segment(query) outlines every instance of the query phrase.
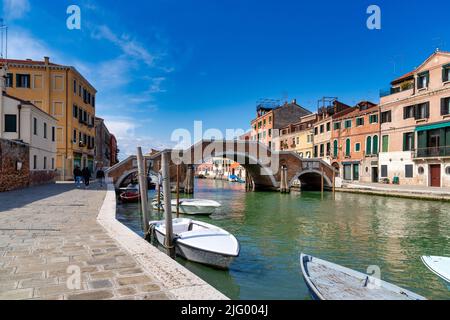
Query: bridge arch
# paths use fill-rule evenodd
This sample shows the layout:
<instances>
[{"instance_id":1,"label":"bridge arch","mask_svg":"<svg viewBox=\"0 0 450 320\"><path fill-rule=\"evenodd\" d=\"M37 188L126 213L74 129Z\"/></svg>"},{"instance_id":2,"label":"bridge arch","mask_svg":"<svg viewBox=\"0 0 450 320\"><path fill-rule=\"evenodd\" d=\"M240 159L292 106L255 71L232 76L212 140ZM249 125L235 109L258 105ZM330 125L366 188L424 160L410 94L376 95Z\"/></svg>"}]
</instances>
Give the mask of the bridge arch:
<instances>
[{"instance_id":1,"label":"bridge arch","mask_svg":"<svg viewBox=\"0 0 450 320\"><path fill-rule=\"evenodd\" d=\"M303 189L321 190L321 181L323 175L324 181L324 188L328 189L332 189L332 182L325 172L313 169L306 169L308 170L303 170L297 173L294 177L290 182L289 187L293 187L295 180L300 180L302 188Z\"/></svg>"}]
</instances>

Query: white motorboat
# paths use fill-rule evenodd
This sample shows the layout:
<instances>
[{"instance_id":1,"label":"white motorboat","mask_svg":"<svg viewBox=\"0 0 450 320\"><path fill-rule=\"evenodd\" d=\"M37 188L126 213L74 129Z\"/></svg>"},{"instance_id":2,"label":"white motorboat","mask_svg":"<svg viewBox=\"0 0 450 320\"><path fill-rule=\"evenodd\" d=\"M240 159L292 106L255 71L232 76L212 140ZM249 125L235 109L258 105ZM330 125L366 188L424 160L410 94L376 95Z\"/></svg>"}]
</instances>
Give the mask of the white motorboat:
<instances>
[{"instance_id":1,"label":"white motorboat","mask_svg":"<svg viewBox=\"0 0 450 320\"><path fill-rule=\"evenodd\" d=\"M216 209L220 208L221 204L217 202L212 200L196 199L180 199L180 213L187 215L210 215L214 213ZM177 200L175 199L171 201L171 207L172 213L177 213ZM158 210L158 204L157 200L153 200L152 204L154 209ZM162 200L161 203L160 210L164 210L164 203Z\"/></svg>"},{"instance_id":2,"label":"white motorboat","mask_svg":"<svg viewBox=\"0 0 450 320\"><path fill-rule=\"evenodd\" d=\"M425 298L410 291L401 288L397 286L357 271L340 266L314 257L302 254L300 260L301 268L304 279L310 291L313 298L317 300L426 300Z\"/></svg>"},{"instance_id":3,"label":"white motorboat","mask_svg":"<svg viewBox=\"0 0 450 320\"><path fill-rule=\"evenodd\" d=\"M423 262L427 268L438 276L443 279L448 283L450 284L450 258L446 257L426 256L422 257Z\"/></svg>"},{"instance_id":4,"label":"white motorboat","mask_svg":"<svg viewBox=\"0 0 450 320\"><path fill-rule=\"evenodd\" d=\"M177 255L191 261L215 267L221 269L228 269L235 258L239 256L240 250L240 246L238 240L230 233L216 226L202 222L183 218L173 219L173 225L174 241ZM154 230L157 239L160 244L164 246L166 233L165 221L159 221L157 222L151 222L150 225Z\"/></svg>"}]
</instances>

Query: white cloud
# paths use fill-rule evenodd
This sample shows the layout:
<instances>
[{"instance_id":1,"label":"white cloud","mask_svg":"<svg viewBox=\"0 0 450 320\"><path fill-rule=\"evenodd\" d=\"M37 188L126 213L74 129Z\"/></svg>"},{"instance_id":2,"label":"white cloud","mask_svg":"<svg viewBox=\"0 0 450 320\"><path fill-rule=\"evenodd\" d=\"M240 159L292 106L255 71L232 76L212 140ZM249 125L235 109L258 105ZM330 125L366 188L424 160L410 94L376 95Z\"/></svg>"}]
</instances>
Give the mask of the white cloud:
<instances>
[{"instance_id":1,"label":"white cloud","mask_svg":"<svg viewBox=\"0 0 450 320\"><path fill-rule=\"evenodd\" d=\"M121 49L124 54L131 57L142 61L150 67L154 67L156 56L148 51L144 46L135 40L131 39L129 35L124 34L120 36L116 35L108 26L103 25L96 28L92 33L92 38L100 40L102 39L107 40L115 45Z\"/></svg>"},{"instance_id":2,"label":"white cloud","mask_svg":"<svg viewBox=\"0 0 450 320\"><path fill-rule=\"evenodd\" d=\"M24 59L43 60L43 56L50 56L54 58L60 55L50 49L45 42L35 38L27 31L16 28L12 29L14 30L10 30L8 37L8 57L14 59Z\"/></svg>"},{"instance_id":3,"label":"white cloud","mask_svg":"<svg viewBox=\"0 0 450 320\"><path fill-rule=\"evenodd\" d=\"M3 10L3 16L7 21L8 22L19 19L25 16L26 14L30 9L30 4L28 0L2 0Z\"/></svg>"},{"instance_id":4,"label":"white cloud","mask_svg":"<svg viewBox=\"0 0 450 320\"><path fill-rule=\"evenodd\" d=\"M161 88L161 84L167 79L164 77L158 77L156 78L152 78L151 80L152 82L150 86L149 93L161 93L166 92L166 90Z\"/></svg>"}]
</instances>

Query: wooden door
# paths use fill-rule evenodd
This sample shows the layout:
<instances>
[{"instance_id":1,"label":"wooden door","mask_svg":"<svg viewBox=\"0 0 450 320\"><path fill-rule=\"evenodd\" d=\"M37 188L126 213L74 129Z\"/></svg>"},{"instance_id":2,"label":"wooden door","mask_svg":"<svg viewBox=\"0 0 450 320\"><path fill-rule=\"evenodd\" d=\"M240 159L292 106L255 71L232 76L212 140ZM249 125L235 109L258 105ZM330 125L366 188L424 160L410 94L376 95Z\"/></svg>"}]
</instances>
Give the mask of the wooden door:
<instances>
[{"instance_id":1,"label":"wooden door","mask_svg":"<svg viewBox=\"0 0 450 320\"><path fill-rule=\"evenodd\" d=\"M430 183L432 187L441 187L441 165L430 165Z\"/></svg>"}]
</instances>

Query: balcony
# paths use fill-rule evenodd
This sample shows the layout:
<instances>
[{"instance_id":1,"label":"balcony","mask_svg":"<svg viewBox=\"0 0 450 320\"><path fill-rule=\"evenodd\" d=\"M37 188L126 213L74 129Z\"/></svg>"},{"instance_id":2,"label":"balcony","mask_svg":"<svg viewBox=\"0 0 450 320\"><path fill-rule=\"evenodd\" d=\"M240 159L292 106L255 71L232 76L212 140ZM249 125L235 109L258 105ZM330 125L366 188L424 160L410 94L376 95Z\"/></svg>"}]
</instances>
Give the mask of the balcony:
<instances>
[{"instance_id":1,"label":"balcony","mask_svg":"<svg viewBox=\"0 0 450 320\"><path fill-rule=\"evenodd\" d=\"M422 158L435 158L446 157L450 157L450 146L441 147L437 147L421 148L417 149L414 153L414 157L415 159Z\"/></svg>"}]
</instances>

